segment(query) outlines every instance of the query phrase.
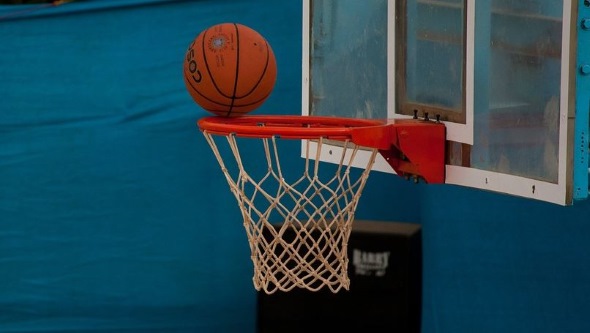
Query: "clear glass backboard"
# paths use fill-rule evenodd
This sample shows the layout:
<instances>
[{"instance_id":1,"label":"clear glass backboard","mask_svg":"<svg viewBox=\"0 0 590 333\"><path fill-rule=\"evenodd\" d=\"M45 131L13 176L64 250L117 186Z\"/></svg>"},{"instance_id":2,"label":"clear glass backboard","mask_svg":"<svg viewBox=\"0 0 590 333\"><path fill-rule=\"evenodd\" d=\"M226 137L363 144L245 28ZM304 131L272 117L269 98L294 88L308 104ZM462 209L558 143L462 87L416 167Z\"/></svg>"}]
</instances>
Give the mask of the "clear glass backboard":
<instances>
[{"instance_id":1,"label":"clear glass backboard","mask_svg":"<svg viewBox=\"0 0 590 333\"><path fill-rule=\"evenodd\" d=\"M583 0L498 0L484 1L466 0L305 0L303 11L303 114L378 119L439 116L447 128L446 183L483 189L565 205L588 197L588 117L590 96L588 78L583 61L589 57L590 20L584 29L583 15L590 10ZM373 170L394 172L382 159ZM326 151L321 158L329 162L332 156Z\"/></svg>"}]
</instances>

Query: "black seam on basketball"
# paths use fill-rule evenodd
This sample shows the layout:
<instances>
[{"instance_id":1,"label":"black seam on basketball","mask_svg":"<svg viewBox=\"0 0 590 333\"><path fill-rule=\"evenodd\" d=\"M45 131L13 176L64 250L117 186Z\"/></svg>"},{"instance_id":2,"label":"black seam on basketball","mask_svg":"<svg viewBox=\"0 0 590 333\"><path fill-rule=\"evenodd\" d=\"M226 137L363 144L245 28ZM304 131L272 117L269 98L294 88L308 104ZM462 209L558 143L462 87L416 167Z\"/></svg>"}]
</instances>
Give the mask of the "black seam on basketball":
<instances>
[{"instance_id":1,"label":"black seam on basketball","mask_svg":"<svg viewBox=\"0 0 590 333\"><path fill-rule=\"evenodd\" d=\"M240 104L234 103L234 106L237 107L244 107L256 104L261 102L265 100L270 96L271 92L269 92L269 93L257 100L249 103L244 104ZM237 101L239 101L239 99L234 100Z\"/></svg>"},{"instance_id":2,"label":"black seam on basketball","mask_svg":"<svg viewBox=\"0 0 590 333\"><path fill-rule=\"evenodd\" d=\"M213 77L209 67L209 64L207 59L206 50L206 44L207 36L208 32L213 28L211 27L207 29L203 35L202 44L202 55L205 62L205 66L212 83L215 88L220 95L227 98L233 99L233 97L232 96L228 96L221 91L221 90L215 81L214 77ZM230 106L230 111L231 109L231 105L219 103L218 104L226 106ZM200 93L199 93L202 96L207 98Z\"/></svg>"},{"instance_id":3,"label":"black seam on basketball","mask_svg":"<svg viewBox=\"0 0 590 333\"><path fill-rule=\"evenodd\" d=\"M256 90L256 89L260 84L264 78L267 71L270 58L270 48L268 44L265 39L266 51L267 49L266 56L266 62L264 68L261 75L254 86L253 85L252 89L242 96L235 96L233 97L237 99L242 98L249 96L252 92Z\"/></svg>"},{"instance_id":4,"label":"black seam on basketball","mask_svg":"<svg viewBox=\"0 0 590 333\"><path fill-rule=\"evenodd\" d=\"M217 104L221 106L226 106L228 107L232 105L233 104L228 104L217 101L208 97L200 92L197 88L197 87L192 84L191 80L186 80L187 83L191 86L192 90L202 97L208 101L212 103ZM185 70L185 79L187 74ZM230 97L223 96L223 97L230 98Z\"/></svg>"},{"instance_id":5,"label":"black seam on basketball","mask_svg":"<svg viewBox=\"0 0 590 333\"><path fill-rule=\"evenodd\" d=\"M236 96L237 87L239 78L240 60L240 38L239 31L238 27L236 23L233 23L235 29L236 37L236 68L235 77L234 86L231 98L232 103L227 113L227 116L230 116L232 111Z\"/></svg>"}]
</instances>

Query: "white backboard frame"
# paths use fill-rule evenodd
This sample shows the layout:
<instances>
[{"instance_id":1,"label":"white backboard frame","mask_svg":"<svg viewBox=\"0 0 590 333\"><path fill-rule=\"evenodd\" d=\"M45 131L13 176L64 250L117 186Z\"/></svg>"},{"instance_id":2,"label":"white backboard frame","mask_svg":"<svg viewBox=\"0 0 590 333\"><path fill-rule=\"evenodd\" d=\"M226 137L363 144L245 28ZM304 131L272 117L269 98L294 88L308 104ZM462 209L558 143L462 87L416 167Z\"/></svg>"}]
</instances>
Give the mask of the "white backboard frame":
<instances>
[{"instance_id":1,"label":"white backboard frame","mask_svg":"<svg viewBox=\"0 0 590 333\"><path fill-rule=\"evenodd\" d=\"M575 75L575 57L572 48L575 25L572 25L572 0L563 0L563 19L561 70L561 91L559 121L558 178L555 183L461 166L447 165L445 183L491 191L564 205L572 204L572 169L568 149L573 141L574 121L574 102L572 98L576 88L572 86ZM465 124L445 122L447 129L447 140L467 144L473 144L474 136L474 118L475 70L474 51L475 34L476 0L466 0L466 40L467 46L465 50L465 105L466 119ZM395 88L395 42L395 0L388 0L388 81L387 112L389 118L407 118L407 116L396 113ZM309 115L310 97L310 6L311 0L303 0L302 88L302 115ZM332 146L320 152L320 160L331 163L337 163L342 150L339 146ZM379 156L372 170L390 173L395 173L385 159ZM370 153L361 152L357 163L352 166L363 168ZM306 142L302 142L302 155L305 149ZM317 149L317 145L311 143L312 150Z\"/></svg>"}]
</instances>

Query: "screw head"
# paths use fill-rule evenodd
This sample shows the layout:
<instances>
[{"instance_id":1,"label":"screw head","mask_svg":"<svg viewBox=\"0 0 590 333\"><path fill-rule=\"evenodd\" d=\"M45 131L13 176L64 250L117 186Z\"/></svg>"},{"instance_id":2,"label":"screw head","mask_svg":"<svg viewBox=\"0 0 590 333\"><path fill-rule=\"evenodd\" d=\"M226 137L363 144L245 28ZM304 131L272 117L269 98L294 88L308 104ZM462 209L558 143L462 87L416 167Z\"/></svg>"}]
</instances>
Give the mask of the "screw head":
<instances>
[{"instance_id":1,"label":"screw head","mask_svg":"<svg viewBox=\"0 0 590 333\"><path fill-rule=\"evenodd\" d=\"M585 64L580 66L580 71L583 75L587 75L590 74L590 64Z\"/></svg>"},{"instance_id":2,"label":"screw head","mask_svg":"<svg viewBox=\"0 0 590 333\"><path fill-rule=\"evenodd\" d=\"M585 30L590 30L590 18L585 18L583 19L582 19L581 23L581 27Z\"/></svg>"}]
</instances>

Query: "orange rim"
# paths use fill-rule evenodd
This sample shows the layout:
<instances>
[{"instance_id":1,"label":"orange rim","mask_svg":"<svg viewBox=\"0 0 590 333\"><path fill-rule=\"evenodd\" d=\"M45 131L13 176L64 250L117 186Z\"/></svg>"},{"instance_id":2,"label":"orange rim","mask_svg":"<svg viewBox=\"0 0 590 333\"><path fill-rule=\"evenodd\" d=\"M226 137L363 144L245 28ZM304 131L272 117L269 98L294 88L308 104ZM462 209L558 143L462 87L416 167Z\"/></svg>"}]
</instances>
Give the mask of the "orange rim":
<instances>
[{"instance_id":1,"label":"orange rim","mask_svg":"<svg viewBox=\"0 0 590 333\"><path fill-rule=\"evenodd\" d=\"M201 118L197 123L200 129L209 133L219 135L229 135L231 134L242 137L252 137L261 138L277 136L282 138L301 139L309 139L326 138L340 140L352 138L353 128L383 126L385 122L377 120L336 117L283 115L267 116L263 116L220 117L218 116L212 116Z\"/></svg>"}]
</instances>

